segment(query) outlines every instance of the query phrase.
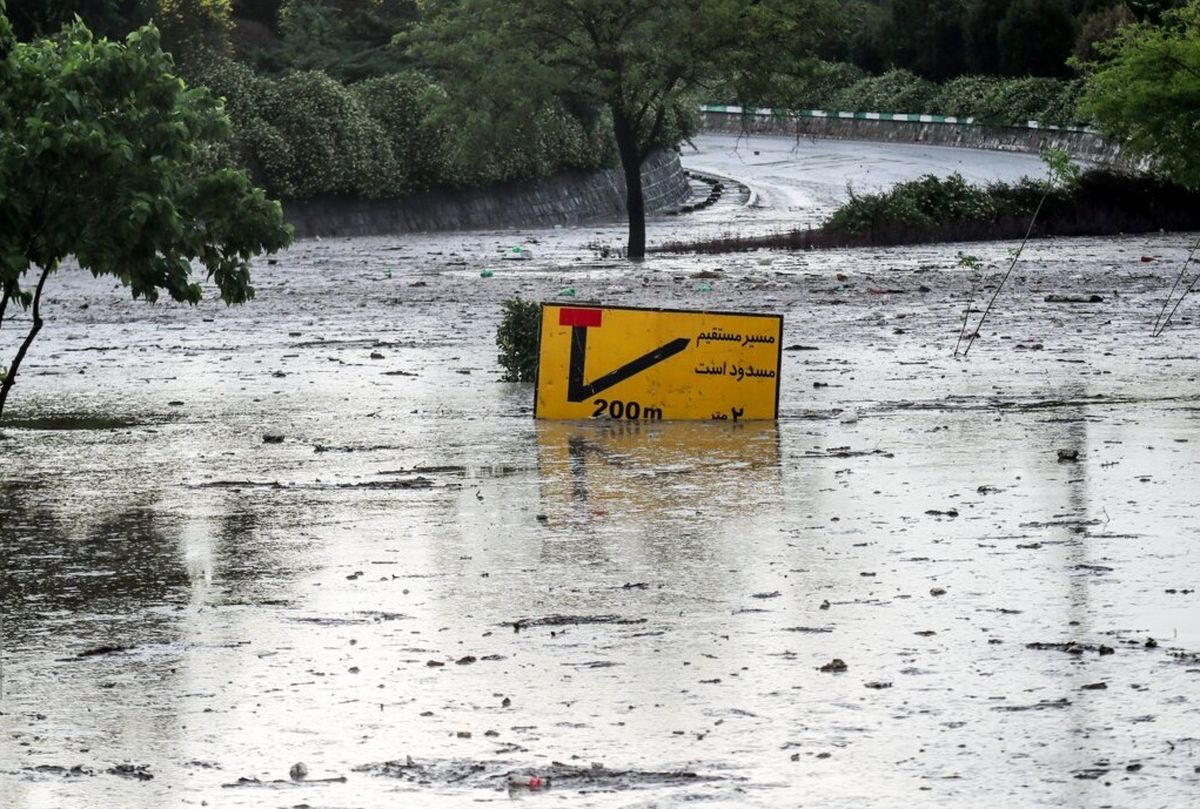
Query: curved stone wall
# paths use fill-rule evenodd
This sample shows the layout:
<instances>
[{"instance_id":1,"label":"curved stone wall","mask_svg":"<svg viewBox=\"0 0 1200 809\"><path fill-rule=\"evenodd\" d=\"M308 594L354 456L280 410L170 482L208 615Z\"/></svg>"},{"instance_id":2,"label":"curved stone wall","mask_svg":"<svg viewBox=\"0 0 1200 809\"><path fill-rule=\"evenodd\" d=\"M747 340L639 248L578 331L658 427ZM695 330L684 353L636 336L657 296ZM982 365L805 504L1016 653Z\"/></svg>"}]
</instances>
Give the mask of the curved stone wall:
<instances>
[{"instance_id":1,"label":"curved stone wall","mask_svg":"<svg viewBox=\"0 0 1200 809\"><path fill-rule=\"evenodd\" d=\"M545 180L516 183L483 190L427 192L389 200L365 200L325 198L284 202L285 219L295 227L297 238L372 235L427 231L564 225L617 216L625 212L625 182L620 168L594 172L571 172ZM676 151L655 152L643 165L643 184L647 212L676 206L689 196L689 186Z\"/></svg>"}]
</instances>

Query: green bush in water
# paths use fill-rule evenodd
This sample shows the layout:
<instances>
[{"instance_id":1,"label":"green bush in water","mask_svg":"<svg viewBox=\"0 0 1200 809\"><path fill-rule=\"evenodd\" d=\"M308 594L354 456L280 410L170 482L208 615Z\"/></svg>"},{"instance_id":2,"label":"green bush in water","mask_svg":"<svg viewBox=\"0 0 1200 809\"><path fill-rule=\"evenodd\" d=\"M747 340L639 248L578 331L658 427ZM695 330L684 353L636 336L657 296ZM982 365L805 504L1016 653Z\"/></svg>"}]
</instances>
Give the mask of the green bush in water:
<instances>
[{"instance_id":1,"label":"green bush in water","mask_svg":"<svg viewBox=\"0 0 1200 809\"><path fill-rule=\"evenodd\" d=\"M502 319L497 331L496 343L500 351L498 360L505 372L502 380L512 382L531 382L535 380L537 370L540 315L540 305L533 301L526 301L516 296L503 302Z\"/></svg>"}]
</instances>

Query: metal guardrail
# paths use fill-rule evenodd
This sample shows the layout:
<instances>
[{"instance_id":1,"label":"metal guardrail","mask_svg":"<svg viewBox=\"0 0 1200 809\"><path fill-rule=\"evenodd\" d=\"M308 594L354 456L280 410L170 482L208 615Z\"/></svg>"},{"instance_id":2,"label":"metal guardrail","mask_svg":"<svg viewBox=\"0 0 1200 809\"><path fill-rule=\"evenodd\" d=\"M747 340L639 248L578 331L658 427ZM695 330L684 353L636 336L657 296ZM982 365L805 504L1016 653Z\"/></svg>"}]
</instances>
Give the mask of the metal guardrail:
<instances>
[{"instance_id":1,"label":"metal guardrail","mask_svg":"<svg viewBox=\"0 0 1200 809\"><path fill-rule=\"evenodd\" d=\"M996 126L970 117L945 116L926 114L833 111L811 109L788 111L765 108L748 109L732 105L700 105L700 111L754 117L783 118L805 118L862 120L976 126ZM1090 134L1099 134L1098 130L1088 127L1063 127L1052 125L1042 125L1033 119L1022 124L1001 125L1013 128L1018 128Z\"/></svg>"}]
</instances>

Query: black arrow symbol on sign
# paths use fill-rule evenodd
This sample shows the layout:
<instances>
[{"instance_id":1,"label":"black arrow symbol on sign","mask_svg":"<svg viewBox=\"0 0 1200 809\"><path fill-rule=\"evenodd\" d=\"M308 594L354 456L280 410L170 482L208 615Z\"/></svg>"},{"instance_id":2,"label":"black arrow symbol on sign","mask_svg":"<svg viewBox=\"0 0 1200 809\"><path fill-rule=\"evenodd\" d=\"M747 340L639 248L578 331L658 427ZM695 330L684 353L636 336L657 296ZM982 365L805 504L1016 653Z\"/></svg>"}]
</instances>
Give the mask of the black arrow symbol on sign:
<instances>
[{"instance_id":1,"label":"black arrow symbol on sign","mask_svg":"<svg viewBox=\"0 0 1200 809\"><path fill-rule=\"evenodd\" d=\"M690 338L678 338L631 361L589 383L584 383L587 332L589 328L575 325L572 329L567 398L569 402L582 402L611 387L685 350L690 342Z\"/></svg>"}]
</instances>

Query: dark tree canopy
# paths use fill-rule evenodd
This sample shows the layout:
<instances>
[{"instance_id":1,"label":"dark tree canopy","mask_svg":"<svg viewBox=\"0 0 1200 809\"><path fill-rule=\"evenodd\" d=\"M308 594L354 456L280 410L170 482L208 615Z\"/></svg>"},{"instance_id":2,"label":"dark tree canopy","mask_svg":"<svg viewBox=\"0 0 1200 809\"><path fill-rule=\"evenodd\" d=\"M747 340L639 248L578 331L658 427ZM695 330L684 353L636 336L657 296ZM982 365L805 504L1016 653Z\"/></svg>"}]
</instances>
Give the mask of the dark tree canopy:
<instances>
[{"instance_id":1,"label":"dark tree canopy","mask_svg":"<svg viewBox=\"0 0 1200 809\"><path fill-rule=\"evenodd\" d=\"M892 4L892 20L887 33L892 45L892 56L894 64L907 67L922 77L939 81L961 74L964 66L963 33L965 10L961 0L895 0Z\"/></svg>"},{"instance_id":2,"label":"dark tree canopy","mask_svg":"<svg viewBox=\"0 0 1200 809\"><path fill-rule=\"evenodd\" d=\"M1076 33L1075 22L1066 0L1014 0L998 28L997 39L1001 70L1007 75L1062 76L1069 75L1070 71L1066 63L1074 45Z\"/></svg>"}]
</instances>

